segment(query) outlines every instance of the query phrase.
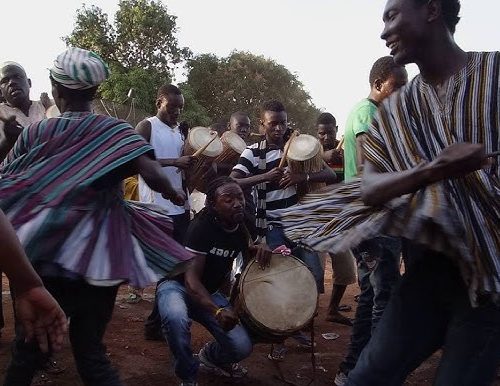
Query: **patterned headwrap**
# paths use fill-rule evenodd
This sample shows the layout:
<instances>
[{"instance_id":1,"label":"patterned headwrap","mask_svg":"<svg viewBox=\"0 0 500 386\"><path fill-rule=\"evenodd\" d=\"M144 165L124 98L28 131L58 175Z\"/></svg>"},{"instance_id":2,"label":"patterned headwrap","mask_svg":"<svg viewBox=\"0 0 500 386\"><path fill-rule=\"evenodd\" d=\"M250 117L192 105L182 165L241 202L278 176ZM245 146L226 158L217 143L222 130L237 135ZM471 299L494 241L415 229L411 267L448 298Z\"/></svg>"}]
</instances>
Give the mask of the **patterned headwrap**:
<instances>
[{"instance_id":1,"label":"patterned headwrap","mask_svg":"<svg viewBox=\"0 0 500 386\"><path fill-rule=\"evenodd\" d=\"M54 66L50 70L50 75L55 81L70 89L88 89L97 86L106 80L109 75L109 70L107 65L100 56L93 52L79 48L70 48L59 55L54 62Z\"/></svg>"}]
</instances>

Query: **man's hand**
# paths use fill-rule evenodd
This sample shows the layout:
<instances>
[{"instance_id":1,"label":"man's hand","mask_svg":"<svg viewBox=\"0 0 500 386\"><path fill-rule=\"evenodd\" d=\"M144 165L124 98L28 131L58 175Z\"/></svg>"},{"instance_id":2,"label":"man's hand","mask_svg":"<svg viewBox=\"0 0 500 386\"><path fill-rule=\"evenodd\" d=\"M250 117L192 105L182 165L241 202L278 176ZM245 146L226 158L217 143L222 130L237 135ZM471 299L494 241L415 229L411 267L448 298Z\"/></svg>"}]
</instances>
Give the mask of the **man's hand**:
<instances>
[{"instance_id":1,"label":"man's hand","mask_svg":"<svg viewBox=\"0 0 500 386\"><path fill-rule=\"evenodd\" d=\"M276 167L266 173L265 174L266 182L276 182L280 180L283 176L283 169L278 167Z\"/></svg>"},{"instance_id":2,"label":"man's hand","mask_svg":"<svg viewBox=\"0 0 500 386\"><path fill-rule=\"evenodd\" d=\"M343 161L343 150L341 149L330 149L332 150L325 151L323 155L323 159L328 163L342 163Z\"/></svg>"},{"instance_id":3,"label":"man's hand","mask_svg":"<svg viewBox=\"0 0 500 386\"><path fill-rule=\"evenodd\" d=\"M35 287L15 297L15 304L16 316L18 320L22 325L26 333L26 341L36 339L42 352L49 352L49 343L52 350L57 351L61 349L63 343L64 335L67 329L67 320L63 311L55 300L44 287Z\"/></svg>"},{"instance_id":4,"label":"man's hand","mask_svg":"<svg viewBox=\"0 0 500 386\"><path fill-rule=\"evenodd\" d=\"M180 169L184 170L188 169L193 166L196 161L196 157L190 156L182 156L175 160L174 165L176 167Z\"/></svg>"},{"instance_id":5,"label":"man's hand","mask_svg":"<svg viewBox=\"0 0 500 386\"><path fill-rule=\"evenodd\" d=\"M479 169L486 165L487 161L483 144L461 143L455 143L444 149L429 165L431 172L431 181L434 182L449 178L461 177Z\"/></svg>"},{"instance_id":6,"label":"man's hand","mask_svg":"<svg viewBox=\"0 0 500 386\"><path fill-rule=\"evenodd\" d=\"M163 193L162 192L162 197L173 202L175 205L179 206L183 206L187 198L186 197L185 193L181 190L177 190L171 189L173 190Z\"/></svg>"},{"instance_id":7,"label":"man's hand","mask_svg":"<svg viewBox=\"0 0 500 386\"><path fill-rule=\"evenodd\" d=\"M270 266L271 256L272 258L272 252L268 245L263 243L264 244L260 244L254 245L249 247L251 253L254 255L255 259L259 265L262 270Z\"/></svg>"},{"instance_id":8,"label":"man's hand","mask_svg":"<svg viewBox=\"0 0 500 386\"><path fill-rule=\"evenodd\" d=\"M306 182L308 176L304 173L294 173L286 172L281 179L279 183L280 188L285 189L291 186L294 186L300 183Z\"/></svg>"},{"instance_id":9,"label":"man's hand","mask_svg":"<svg viewBox=\"0 0 500 386\"><path fill-rule=\"evenodd\" d=\"M216 315L216 319L219 324L225 331L229 331L231 330L238 324L239 320L235 313L230 309L226 308L224 308Z\"/></svg>"},{"instance_id":10,"label":"man's hand","mask_svg":"<svg viewBox=\"0 0 500 386\"><path fill-rule=\"evenodd\" d=\"M14 144L19 136L23 130L23 128L16 120L15 116L7 117L0 113L0 120L4 123L3 128L5 138L10 144Z\"/></svg>"}]
</instances>

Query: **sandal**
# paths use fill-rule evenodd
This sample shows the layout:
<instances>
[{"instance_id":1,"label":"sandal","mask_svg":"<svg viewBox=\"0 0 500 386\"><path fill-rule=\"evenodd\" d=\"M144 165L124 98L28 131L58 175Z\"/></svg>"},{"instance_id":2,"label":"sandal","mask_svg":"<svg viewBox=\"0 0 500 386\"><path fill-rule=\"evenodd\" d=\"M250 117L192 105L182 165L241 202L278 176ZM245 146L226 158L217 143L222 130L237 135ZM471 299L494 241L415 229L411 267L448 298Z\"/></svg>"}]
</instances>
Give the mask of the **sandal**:
<instances>
[{"instance_id":1,"label":"sandal","mask_svg":"<svg viewBox=\"0 0 500 386\"><path fill-rule=\"evenodd\" d=\"M283 361L285 358L287 352L287 348L282 344L272 344L271 347L271 351L267 356L269 360L276 361Z\"/></svg>"}]
</instances>

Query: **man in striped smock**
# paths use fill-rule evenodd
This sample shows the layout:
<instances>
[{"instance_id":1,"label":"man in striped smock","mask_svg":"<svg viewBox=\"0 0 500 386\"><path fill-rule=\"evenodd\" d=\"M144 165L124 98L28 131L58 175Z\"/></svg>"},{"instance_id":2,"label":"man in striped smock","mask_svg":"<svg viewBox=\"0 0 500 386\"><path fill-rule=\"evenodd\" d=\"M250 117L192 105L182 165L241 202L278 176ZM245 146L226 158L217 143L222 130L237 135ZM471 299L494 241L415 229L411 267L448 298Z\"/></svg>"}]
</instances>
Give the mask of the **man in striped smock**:
<instances>
[{"instance_id":1,"label":"man in striped smock","mask_svg":"<svg viewBox=\"0 0 500 386\"><path fill-rule=\"evenodd\" d=\"M332 190L320 203L311 198L301 208L303 215L321 227L307 231L293 226L293 214L280 213L287 235L303 233L303 242L318 250L335 250L350 247L377 234L389 234L402 237L408 241L406 271L393 293L374 334L348 377L347 385L402 385L411 371L439 348L443 350L434 385L490 385L500 362L500 237L498 229L500 214L500 169L498 161L500 116L500 52L464 52L456 43L453 36L460 8L459 0L388 0L383 15L385 27L381 35L397 64L417 63L421 73L401 90L387 99L380 105L364 147L364 175ZM325 212L331 216L330 220L319 221ZM321 213L314 215L314 209L321 206Z\"/></svg>"},{"instance_id":2,"label":"man in striped smock","mask_svg":"<svg viewBox=\"0 0 500 386\"><path fill-rule=\"evenodd\" d=\"M321 171L313 173L292 174L279 167L280 162L283 155L283 148L286 141L284 137L287 130L287 114L282 103L274 100L264 103L261 109L261 119L260 123L265 136L262 141L248 147L243 152L231 175L244 188L257 185L257 192L258 198L256 216L257 231L261 239L265 239L271 250L285 244L292 249L292 254L300 259L310 268L314 275L320 292L324 291L323 279L324 273L318 254L299 247L285 238L281 227L267 226L267 219L274 211L292 206L297 203L296 185L300 183L315 182L325 182L332 183L336 179L335 174L330 168L326 168ZM302 334L299 339L307 344L309 344Z\"/></svg>"},{"instance_id":3,"label":"man in striped smock","mask_svg":"<svg viewBox=\"0 0 500 386\"><path fill-rule=\"evenodd\" d=\"M78 371L85 385L117 386L122 384L116 371L112 367L102 342L107 325L111 318L119 285L127 280L133 286L143 287L156 281L159 276L178 273L182 263L193 256L168 236L172 230L171 221L162 210L123 201L121 188L123 178L138 173L156 190L181 206L185 200L183 193L176 191L162 173L151 146L124 121L91 113L91 102L99 86L109 75L108 66L95 53L77 48L70 48L57 57L50 71L53 97L62 115L32 124L24 129L14 144L0 140L0 150L12 148L3 162L0 189L0 207L12 223L27 255L49 291L59 303L70 320L69 335ZM5 386L29 386L34 374L44 362L42 353L33 342L26 342L24 330L17 328L11 362L5 376ZM20 125L11 118L5 125L8 133Z\"/></svg>"},{"instance_id":4,"label":"man in striped smock","mask_svg":"<svg viewBox=\"0 0 500 386\"><path fill-rule=\"evenodd\" d=\"M406 273L390 300L382 319L354 369L349 374L347 385L400 385L411 371L436 350L443 347L443 354L436 376L435 385L490 385L500 360L500 311L498 302L500 289L500 238L498 230L500 214L500 190L498 162L488 161L485 154L498 151L500 119L500 53L465 52L457 46L453 37L460 7L458 0L388 0L383 16L385 26L382 35L397 64L417 63L421 73L401 92L391 97L380 106L365 147L366 160L362 185L362 198L365 204L376 207L392 208L389 222L408 240L408 261ZM395 207L400 196L404 197L405 205Z\"/></svg>"}]
</instances>

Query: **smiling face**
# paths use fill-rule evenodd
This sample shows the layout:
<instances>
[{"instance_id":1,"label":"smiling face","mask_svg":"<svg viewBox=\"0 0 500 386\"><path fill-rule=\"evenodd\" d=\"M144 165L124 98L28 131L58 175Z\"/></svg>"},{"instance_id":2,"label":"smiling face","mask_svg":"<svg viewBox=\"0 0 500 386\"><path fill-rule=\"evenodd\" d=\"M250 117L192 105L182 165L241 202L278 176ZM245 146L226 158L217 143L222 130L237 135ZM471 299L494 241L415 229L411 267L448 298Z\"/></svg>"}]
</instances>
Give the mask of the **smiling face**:
<instances>
[{"instance_id":1,"label":"smiling face","mask_svg":"<svg viewBox=\"0 0 500 386\"><path fill-rule=\"evenodd\" d=\"M390 54L394 57L394 61L398 64L403 65L410 63L417 63L423 59L425 60L425 50L428 41L429 27L429 9L427 4L421 5L414 0L388 0L383 15L384 29L380 37L386 41L386 46L391 50Z\"/></svg>"},{"instance_id":2,"label":"smiling face","mask_svg":"<svg viewBox=\"0 0 500 386\"><path fill-rule=\"evenodd\" d=\"M23 69L14 65L8 65L0 70L0 91L8 104L14 107L20 107L29 102L29 92L31 85L31 83Z\"/></svg>"},{"instance_id":3,"label":"smiling face","mask_svg":"<svg viewBox=\"0 0 500 386\"><path fill-rule=\"evenodd\" d=\"M244 216L245 199L242 190L238 184L234 182L235 183L227 183L219 187L215 192L215 198L213 204L213 208L221 222L228 227L232 227L243 222Z\"/></svg>"}]
</instances>

